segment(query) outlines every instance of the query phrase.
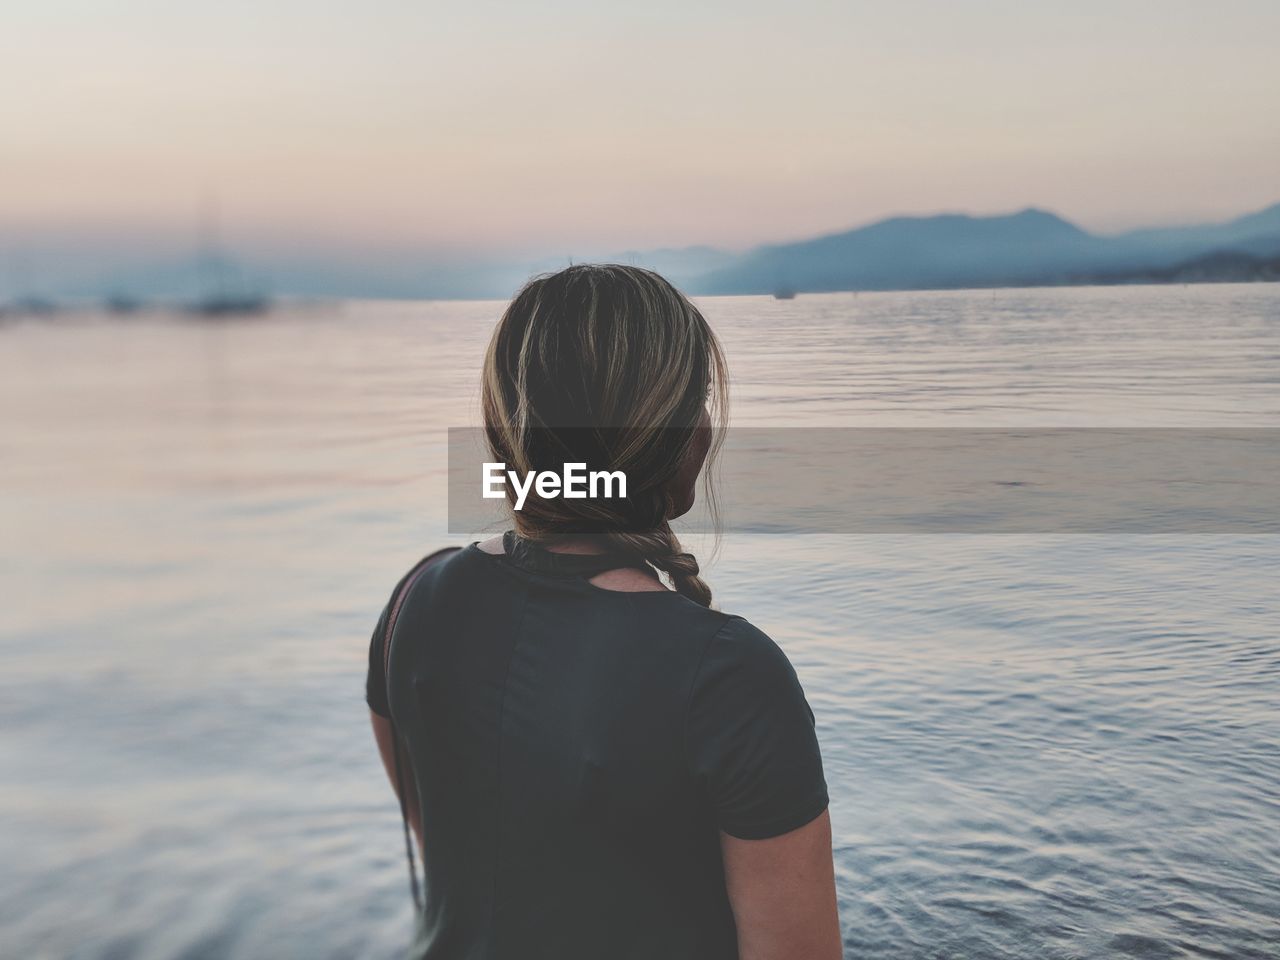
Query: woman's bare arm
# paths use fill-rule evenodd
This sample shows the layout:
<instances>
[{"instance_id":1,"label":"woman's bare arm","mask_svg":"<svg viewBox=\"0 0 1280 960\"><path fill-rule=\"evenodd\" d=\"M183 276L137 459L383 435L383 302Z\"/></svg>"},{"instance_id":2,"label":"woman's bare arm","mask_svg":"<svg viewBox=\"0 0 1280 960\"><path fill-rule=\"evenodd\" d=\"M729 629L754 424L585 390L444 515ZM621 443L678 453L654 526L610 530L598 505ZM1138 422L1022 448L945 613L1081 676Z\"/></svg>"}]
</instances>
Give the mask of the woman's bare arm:
<instances>
[{"instance_id":1,"label":"woman's bare arm","mask_svg":"<svg viewBox=\"0 0 1280 960\"><path fill-rule=\"evenodd\" d=\"M375 739L386 773L394 791L396 790L395 759L396 744L390 721L371 710L370 714ZM403 801L410 824L420 850L423 842L420 812L414 779L407 758L402 753L401 762L404 796L397 798Z\"/></svg>"},{"instance_id":2,"label":"woman's bare arm","mask_svg":"<svg viewBox=\"0 0 1280 960\"><path fill-rule=\"evenodd\" d=\"M825 810L815 821L789 833L765 840L744 840L720 833L726 885L737 928L740 960L841 960L842 946L835 889L830 816Z\"/></svg>"}]
</instances>

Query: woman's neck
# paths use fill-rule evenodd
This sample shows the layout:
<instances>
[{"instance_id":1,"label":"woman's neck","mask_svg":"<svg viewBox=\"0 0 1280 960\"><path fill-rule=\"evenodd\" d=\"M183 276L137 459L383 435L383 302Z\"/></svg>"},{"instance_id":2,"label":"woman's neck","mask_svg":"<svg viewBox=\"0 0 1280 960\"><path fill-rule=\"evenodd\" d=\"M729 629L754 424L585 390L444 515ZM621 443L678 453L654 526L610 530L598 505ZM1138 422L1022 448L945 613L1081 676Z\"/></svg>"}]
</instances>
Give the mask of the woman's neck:
<instances>
[{"instance_id":1,"label":"woman's neck","mask_svg":"<svg viewBox=\"0 0 1280 960\"><path fill-rule=\"evenodd\" d=\"M550 552L570 554L591 555L602 554L608 552L608 548L602 538L586 536L571 536L541 545Z\"/></svg>"}]
</instances>

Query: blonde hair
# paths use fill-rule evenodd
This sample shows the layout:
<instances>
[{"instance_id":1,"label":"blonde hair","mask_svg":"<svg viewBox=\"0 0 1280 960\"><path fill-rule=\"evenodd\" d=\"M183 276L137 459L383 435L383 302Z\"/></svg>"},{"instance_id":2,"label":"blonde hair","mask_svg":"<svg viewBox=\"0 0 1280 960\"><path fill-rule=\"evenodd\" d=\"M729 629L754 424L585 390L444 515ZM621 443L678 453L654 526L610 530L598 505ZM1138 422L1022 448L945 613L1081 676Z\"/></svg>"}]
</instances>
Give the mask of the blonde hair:
<instances>
[{"instance_id":1,"label":"blonde hair","mask_svg":"<svg viewBox=\"0 0 1280 960\"><path fill-rule=\"evenodd\" d=\"M697 559L683 548L669 525L674 506L671 486L691 456L705 408L712 422L703 490L714 516L715 497L710 475L727 420L727 375L720 345L700 311L668 281L650 270L615 264L583 264L534 278L519 291L500 318L486 353L481 398L487 441L494 458L523 473L584 459L626 473L629 488L626 500L531 498L513 517L519 535L542 544L589 531L603 536L610 546L668 575L676 591L700 604L710 606L711 590L701 578Z\"/></svg>"}]
</instances>

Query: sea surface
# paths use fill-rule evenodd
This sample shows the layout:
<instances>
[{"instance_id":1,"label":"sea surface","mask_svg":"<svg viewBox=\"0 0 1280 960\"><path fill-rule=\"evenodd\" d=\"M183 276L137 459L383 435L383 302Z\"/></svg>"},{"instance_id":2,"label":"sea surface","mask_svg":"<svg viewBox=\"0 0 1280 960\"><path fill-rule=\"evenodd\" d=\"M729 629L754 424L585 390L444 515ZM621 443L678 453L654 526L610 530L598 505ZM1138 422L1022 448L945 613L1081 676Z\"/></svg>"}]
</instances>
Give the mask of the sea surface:
<instances>
[{"instance_id":1,"label":"sea surface","mask_svg":"<svg viewBox=\"0 0 1280 960\"><path fill-rule=\"evenodd\" d=\"M398 576L421 555L447 542L444 505L446 428L477 423L481 348L502 305L494 302L352 303L283 308L264 318L210 325L162 315L61 317L0 325L0 957L31 959L397 958L410 936L411 912L398 813L372 745L363 689L369 633ZM899 534L726 534L707 570L720 606L758 622L792 657L816 714L830 784L842 922L848 958L1280 957L1280 537L1273 534ZM734 381L735 426L1280 427L1280 285L1223 285L703 299L700 303L726 344ZM689 544L709 558L714 545L700 534Z\"/></svg>"}]
</instances>

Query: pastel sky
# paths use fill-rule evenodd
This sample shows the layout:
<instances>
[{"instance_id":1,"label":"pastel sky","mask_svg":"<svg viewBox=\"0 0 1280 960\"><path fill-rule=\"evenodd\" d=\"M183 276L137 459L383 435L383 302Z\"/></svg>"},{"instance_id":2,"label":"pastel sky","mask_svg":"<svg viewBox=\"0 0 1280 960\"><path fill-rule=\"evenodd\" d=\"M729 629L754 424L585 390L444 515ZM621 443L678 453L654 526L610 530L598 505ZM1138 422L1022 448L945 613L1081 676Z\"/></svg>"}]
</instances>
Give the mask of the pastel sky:
<instances>
[{"instance_id":1,"label":"pastel sky","mask_svg":"<svg viewBox=\"0 0 1280 960\"><path fill-rule=\"evenodd\" d=\"M317 0L0 0L0 234L32 241L190 238L205 198L217 194L224 232L251 248L449 251L620 249L705 243L737 248L846 228L893 213L1003 212L1034 203L1098 230L1231 217L1280 200L1280 4L1273 0L1072 0L887 0L883 2L648 0L629 4L556 0L540 3Z\"/></svg>"}]
</instances>

